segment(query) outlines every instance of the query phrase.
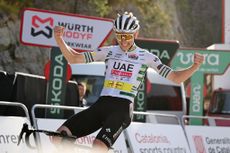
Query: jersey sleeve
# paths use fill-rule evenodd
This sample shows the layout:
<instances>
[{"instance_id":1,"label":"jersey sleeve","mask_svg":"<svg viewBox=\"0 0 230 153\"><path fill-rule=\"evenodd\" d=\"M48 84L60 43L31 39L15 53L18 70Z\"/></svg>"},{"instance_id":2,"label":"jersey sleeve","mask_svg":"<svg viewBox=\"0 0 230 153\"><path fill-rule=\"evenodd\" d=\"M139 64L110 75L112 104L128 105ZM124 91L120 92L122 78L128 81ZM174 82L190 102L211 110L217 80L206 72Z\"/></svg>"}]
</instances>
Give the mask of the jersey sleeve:
<instances>
[{"instance_id":1,"label":"jersey sleeve","mask_svg":"<svg viewBox=\"0 0 230 153\"><path fill-rule=\"evenodd\" d=\"M155 55L151 53L148 52L146 58L146 60L148 64L148 66L152 68L162 76L166 78L167 78L167 77L172 71L172 69L168 66L162 63L160 59Z\"/></svg>"},{"instance_id":2,"label":"jersey sleeve","mask_svg":"<svg viewBox=\"0 0 230 153\"><path fill-rule=\"evenodd\" d=\"M93 51L89 52L84 52L83 54L85 58L85 62L88 63L96 61L105 61L106 58L109 52L109 47L103 47L99 48Z\"/></svg>"}]
</instances>

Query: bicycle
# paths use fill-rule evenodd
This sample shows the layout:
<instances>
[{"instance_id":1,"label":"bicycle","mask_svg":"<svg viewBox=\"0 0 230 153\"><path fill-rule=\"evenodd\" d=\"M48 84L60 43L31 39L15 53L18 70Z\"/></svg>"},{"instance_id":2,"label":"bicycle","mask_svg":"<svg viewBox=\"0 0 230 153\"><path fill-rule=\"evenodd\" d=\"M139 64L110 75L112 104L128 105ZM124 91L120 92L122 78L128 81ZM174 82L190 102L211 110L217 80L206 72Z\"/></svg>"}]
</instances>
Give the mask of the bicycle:
<instances>
[{"instance_id":1,"label":"bicycle","mask_svg":"<svg viewBox=\"0 0 230 153\"><path fill-rule=\"evenodd\" d=\"M29 129L28 124L26 123L24 123L20 133L19 135L19 139L17 145L21 145L20 144L22 140L24 135L25 135L25 142L28 148L29 147L31 149L38 149L38 147L34 146L31 145L30 140L30 135L32 134L39 133L43 133L48 136L53 136L62 137L63 139L60 146L59 144L57 147L57 152L55 150L55 153L64 153L63 152L67 153L71 152L72 153L95 153L95 152L91 147L77 144L75 142L77 138L76 136L71 135L67 135L67 133L65 131L61 132L45 130L37 129ZM112 149L107 152L112 153L114 152L113 149ZM36 137L35 138L36 140Z\"/></svg>"}]
</instances>

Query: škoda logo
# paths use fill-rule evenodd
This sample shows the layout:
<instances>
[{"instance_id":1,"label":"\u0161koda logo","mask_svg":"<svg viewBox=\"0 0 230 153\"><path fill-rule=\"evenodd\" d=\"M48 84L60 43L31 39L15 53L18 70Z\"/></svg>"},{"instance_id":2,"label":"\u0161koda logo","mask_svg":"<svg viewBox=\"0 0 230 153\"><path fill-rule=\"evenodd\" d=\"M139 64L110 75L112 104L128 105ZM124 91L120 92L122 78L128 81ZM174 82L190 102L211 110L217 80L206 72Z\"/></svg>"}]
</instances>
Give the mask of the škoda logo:
<instances>
[{"instance_id":1,"label":"\u0161koda logo","mask_svg":"<svg viewBox=\"0 0 230 153\"><path fill-rule=\"evenodd\" d=\"M48 39L52 37L52 30L54 23L53 18L50 17L45 19L41 19L41 18L35 15L35 16L32 17L32 22L31 35L35 37L39 35L43 35L48 38Z\"/></svg>"}]
</instances>

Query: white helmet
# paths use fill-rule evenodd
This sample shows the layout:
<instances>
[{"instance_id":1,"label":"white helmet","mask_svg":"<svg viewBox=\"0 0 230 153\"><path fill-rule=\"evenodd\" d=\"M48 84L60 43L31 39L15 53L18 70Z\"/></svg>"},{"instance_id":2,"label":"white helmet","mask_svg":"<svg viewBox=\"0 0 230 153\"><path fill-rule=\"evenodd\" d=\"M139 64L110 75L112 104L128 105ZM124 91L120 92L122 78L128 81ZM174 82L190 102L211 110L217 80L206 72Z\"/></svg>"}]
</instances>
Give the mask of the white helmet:
<instances>
[{"instance_id":1,"label":"white helmet","mask_svg":"<svg viewBox=\"0 0 230 153\"><path fill-rule=\"evenodd\" d=\"M126 12L122 15L118 14L118 16L114 21L114 26L113 28L115 32L133 33L135 33L139 28L140 27L139 22L135 16L130 12L131 13Z\"/></svg>"}]
</instances>

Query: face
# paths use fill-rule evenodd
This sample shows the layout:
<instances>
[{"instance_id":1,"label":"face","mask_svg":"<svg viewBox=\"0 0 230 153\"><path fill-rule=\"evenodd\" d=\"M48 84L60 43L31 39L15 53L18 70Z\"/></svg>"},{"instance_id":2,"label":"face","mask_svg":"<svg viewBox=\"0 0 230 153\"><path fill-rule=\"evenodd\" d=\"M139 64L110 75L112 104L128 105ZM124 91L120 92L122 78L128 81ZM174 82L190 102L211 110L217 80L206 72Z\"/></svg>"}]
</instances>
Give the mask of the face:
<instances>
[{"instance_id":1,"label":"face","mask_svg":"<svg viewBox=\"0 0 230 153\"><path fill-rule=\"evenodd\" d=\"M118 43L122 50L126 52L127 51L131 48L134 42L135 34L133 33L115 33L116 37L116 39Z\"/></svg>"},{"instance_id":2,"label":"face","mask_svg":"<svg viewBox=\"0 0 230 153\"><path fill-rule=\"evenodd\" d=\"M83 98L86 92L86 87L83 85L78 85L79 90L79 94L80 98Z\"/></svg>"}]
</instances>

